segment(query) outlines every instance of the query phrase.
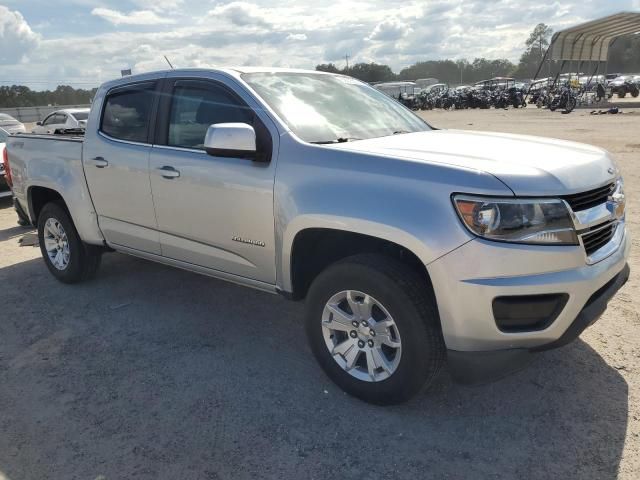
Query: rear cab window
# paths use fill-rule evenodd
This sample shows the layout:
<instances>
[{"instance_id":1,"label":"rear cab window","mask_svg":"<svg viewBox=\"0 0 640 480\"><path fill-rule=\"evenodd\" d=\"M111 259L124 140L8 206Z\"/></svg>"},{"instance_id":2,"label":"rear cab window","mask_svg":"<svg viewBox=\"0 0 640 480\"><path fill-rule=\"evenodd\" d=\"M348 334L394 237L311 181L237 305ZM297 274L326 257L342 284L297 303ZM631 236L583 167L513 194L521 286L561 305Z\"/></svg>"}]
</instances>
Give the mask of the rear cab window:
<instances>
[{"instance_id":1,"label":"rear cab window","mask_svg":"<svg viewBox=\"0 0 640 480\"><path fill-rule=\"evenodd\" d=\"M101 120L100 131L113 139L142 143L148 143L149 126L156 82L149 82L121 87L110 91L105 98Z\"/></svg>"}]
</instances>

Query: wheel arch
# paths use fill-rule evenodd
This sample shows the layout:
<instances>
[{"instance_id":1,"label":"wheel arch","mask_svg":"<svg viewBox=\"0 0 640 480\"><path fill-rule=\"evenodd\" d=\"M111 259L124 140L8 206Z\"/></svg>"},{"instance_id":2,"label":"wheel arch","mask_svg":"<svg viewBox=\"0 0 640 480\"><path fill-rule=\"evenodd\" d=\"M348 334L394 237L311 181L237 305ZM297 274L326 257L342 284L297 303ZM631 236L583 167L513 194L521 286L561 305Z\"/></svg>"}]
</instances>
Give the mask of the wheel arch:
<instances>
[{"instance_id":1,"label":"wheel arch","mask_svg":"<svg viewBox=\"0 0 640 480\"><path fill-rule=\"evenodd\" d=\"M340 221L322 222L316 218L310 225L293 230L289 229L289 235L284 234L281 264L281 288L295 300L304 298L313 279L330 264L352 255L364 253L377 253L394 257L416 270L432 290L427 264L432 254L425 244L409 233L390 226L359 220Z\"/></svg>"},{"instance_id":2,"label":"wheel arch","mask_svg":"<svg viewBox=\"0 0 640 480\"><path fill-rule=\"evenodd\" d=\"M89 197L82 192L75 192L62 188L56 188L56 186L48 182L44 183L33 183L28 186L26 190L26 205L30 219L33 225L37 225L38 217L43 208L47 203L56 202L62 206L68 213L83 242L94 245L100 246L104 245L104 238L98 226L97 219L93 206Z\"/></svg>"},{"instance_id":3,"label":"wheel arch","mask_svg":"<svg viewBox=\"0 0 640 480\"><path fill-rule=\"evenodd\" d=\"M28 188L27 193L28 207L29 215L33 224L36 225L38 221L38 218L44 206L48 203L54 202L58 203L62 206L69 212L68 206L62 195L58 191L48 187L37 185L33 185Z\"/></svg>"}]
</instances>

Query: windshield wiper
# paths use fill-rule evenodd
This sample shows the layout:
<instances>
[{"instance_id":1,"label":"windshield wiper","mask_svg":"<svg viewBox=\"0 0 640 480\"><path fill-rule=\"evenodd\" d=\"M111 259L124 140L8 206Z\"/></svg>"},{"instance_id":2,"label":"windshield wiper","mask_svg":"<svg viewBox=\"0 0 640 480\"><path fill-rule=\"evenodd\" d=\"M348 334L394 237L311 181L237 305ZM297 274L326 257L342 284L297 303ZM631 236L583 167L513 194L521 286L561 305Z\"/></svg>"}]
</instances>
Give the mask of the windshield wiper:
<instances>
[{"instance_id":1,"label":"windshield wiper","mask_svg":"<svg viewBox=\"0 0 640 480\"><path fill-rule=\"evenodd\" d=\"M330 144L341 143L345 143L350 141L361 140L360 138L352 137L340 137L334 140L320 141L313 141L309 143L316 144Z\"/></svg>"},{"instance_id":2,"label":"windshield wiper","mask_svg":"<svg viewBox=\"0 0 640 480\"><path fill-rule=\"evenodd\" d=\"M411 132L404 130L397 130L399 131L395 131L394 130L393 135L404 134L411 133Z\"/></svg>"}]
</instances>

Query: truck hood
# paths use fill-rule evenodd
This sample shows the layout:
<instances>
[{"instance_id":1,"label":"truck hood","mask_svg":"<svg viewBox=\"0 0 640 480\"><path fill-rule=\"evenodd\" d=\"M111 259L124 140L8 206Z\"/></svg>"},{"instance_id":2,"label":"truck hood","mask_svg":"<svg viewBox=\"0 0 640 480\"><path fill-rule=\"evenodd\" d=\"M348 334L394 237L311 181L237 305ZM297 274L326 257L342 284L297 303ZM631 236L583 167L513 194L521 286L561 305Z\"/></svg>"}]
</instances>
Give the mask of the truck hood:
<instances>
[{"instance_id":1,"label":"truck hood","mask_svg":"<svg viewBox=\"0 0 640 480\"><path fill-rule=\"evenodd\" d=\"M588 145L548 138L500 133L453 130L432 130L328 145L332 148L389 157L399 160L442 164L480 171L493 175L509 187L516 195L529 196L537 195L544 196L577 193L598 187L616 178L618 171L616 165L605 150Z\"/></svg>"}]
</instances>

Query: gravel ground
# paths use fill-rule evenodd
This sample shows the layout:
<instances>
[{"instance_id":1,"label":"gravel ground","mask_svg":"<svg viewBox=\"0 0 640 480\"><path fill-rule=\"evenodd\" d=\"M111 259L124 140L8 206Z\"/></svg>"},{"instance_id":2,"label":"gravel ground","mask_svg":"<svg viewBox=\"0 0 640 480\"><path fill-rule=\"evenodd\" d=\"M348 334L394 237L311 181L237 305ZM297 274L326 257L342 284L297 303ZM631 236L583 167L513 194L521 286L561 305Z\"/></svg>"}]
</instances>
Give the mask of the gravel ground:
<instances>
[{"instance_id":1,"label":"gravel ground","mask_svg":"<svg viewBox=\"0 0 640 480\"><path fill-rule=\"evenodd\" d=\"M530 367L499 382L479 387L455 386L445 370L431 388L406 405L385 408L370 406L345 395L322 374L306 345L301 319L303 306L278 297L117 254L106 255L97 280L77 286L61 285L48 274L36 248L18 245L26 231L15 225L15 216L7 201L0 202L0 280L3 306L0 311L0 479L143 479L364 478L415 478L640 479L640 354L638 248L632 251L632 277L601 320L568 347L540 354ZM438 127L493 130L544 135L593 143L614 152L626 177L630 232L638 239L640 168L638 164L640 112L621 115L590 116L584 110L565 115L530 109L519 111L424 112L424 116Z\"/></svg>"}]
</instances>

